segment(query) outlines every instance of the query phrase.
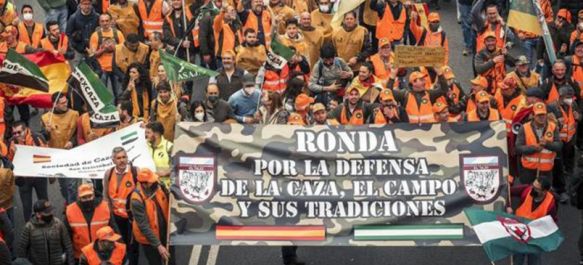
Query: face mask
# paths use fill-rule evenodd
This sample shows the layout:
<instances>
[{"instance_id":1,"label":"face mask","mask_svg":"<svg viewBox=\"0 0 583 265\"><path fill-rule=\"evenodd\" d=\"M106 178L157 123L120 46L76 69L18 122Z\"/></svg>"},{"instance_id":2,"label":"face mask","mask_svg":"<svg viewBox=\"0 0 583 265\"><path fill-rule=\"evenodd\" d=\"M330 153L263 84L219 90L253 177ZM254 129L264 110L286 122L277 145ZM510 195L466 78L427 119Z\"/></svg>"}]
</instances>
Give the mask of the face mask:
<instances>
[{"instance_id":1,"label":"face mask","mask_svg":"<svg viewBox=\"0 0 583 265\"><path fill-rule=\"evenodd\" d=\"M91 200L89 201L80 201L81 208L86 209L92 209L94 205L93 201Z\"/></svg>"},{"instance_id":2,"label":"face mask","mask_svg":"<svg viewBox=\"0 0 583 265\"><path fill-rule=\"evenodd\" d=\"M33 14L29 13L25 13L27 14L23 14L23 19L26 21L31 21L33 18Z\"/></svg>"},{"instance_id":3,"label":"face mask","mask_svg":"<svg viewBox=\"0 0 583 265\"><path fill-rule=\"evenodd\" d=\"M539 192L533 188L533 190L532 188L530 194L533 198L537 198L539 196Z\"/></svg>"},{"instance_id":4,"label":"face mask","mask_svg":"<svg viewBox=\"0 0 583 265\"><path fill-rule=\"evenodd\" d=\"M213 95L209 96L208 97L209 102L213 103L213 104L217 102L219 98L217 97L219 96Z\"/></svg>"},{"instance_id":5,"label":"face mask","mask_svg":"<svg viewBox=\"0 0 583 265\"><path fill-rule=\"evenodd\" d=\"M437 24L430 24L429 27L432 32L436 32L439 28L439 25Z\"/></svg>"},{"instance_id":6,"label":"face mask","mask_svg":"<svg viewBox=\"0 0 583 265\"><path fill-rule=\"evenodd\" d=\"M113 250L114 246L114 242L106 241L101 241L100 246L101 244L101 249L104 251L108 252L112 250Z\"/></svg>"},{"instance_id":7,"label":"face mask","mask_svg":"<svg viewBox=\"0 0 583 265\"><path fill-rule=\"evenodd\" d=\"M245 94L247 94L249 96L253 94L255 90L255 87L253 86L251 87L245 87L244 90Z\"/></svg>"},{"instance_id":8,"label":"face mask","mask_svg":"<svg viewBox=\"0 0 583 265\"><path fill-rule=\"evenodd\" d=\"M53 220L53 216L52 214L50 215L43 215L41 216L41 220L45 223L49 223Z\"/></svg>"},{"instance_id":9,"label":"face mask","mask_svg":"<svg viewBox=\"0 0 583 265\"><path fill-rule=\"evenodd\" d=\"M195 115L194 115L196 120L198 121L202 121L200 122L204 121L204 113L200 112L199 113L195 113Z\"/></svg>"},{"instance_id":10,"label":"face mask","mask_svg":"<svg viewBox=\"0 0 583 265\"><path fill-rule=\"evenodd\" d=\"M563 101L566 105L571 106L573 102L573 99L571 98L567 98L563 100Z\"/></svg>"},{"instance_id":11,"label":"face mask","mask_svg":"<svg viewBox=\"0 0 583 265\"><path fill-rule=\"evenodd\" d=\"M330 10L330 6L328 5L319 5L319 8L320 12L324 13L328 13Z\"/></svg>"}]
</instances>

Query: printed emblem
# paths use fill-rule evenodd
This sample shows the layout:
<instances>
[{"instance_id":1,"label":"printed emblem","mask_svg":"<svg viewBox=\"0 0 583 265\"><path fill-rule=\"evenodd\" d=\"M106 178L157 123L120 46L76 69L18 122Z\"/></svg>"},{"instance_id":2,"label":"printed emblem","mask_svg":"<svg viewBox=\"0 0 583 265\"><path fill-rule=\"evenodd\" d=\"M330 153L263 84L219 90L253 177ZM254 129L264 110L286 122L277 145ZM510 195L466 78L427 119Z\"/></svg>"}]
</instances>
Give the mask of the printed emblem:
<instances>
[{"instance_id":1,"label":"printed emblem","mask_svg":"<svg viewBox=\"0 0 583 265\"><path fill-rule=\"evenodd\" d=\"M427 99L423 98L421 102L423 104L427 104L428 100L427 102Z\"/></svg>"},{"instance_id":2,"label":"printed emblem","mask_svg":"<svg viewBox=\"0 0 583 265\"><path fill-rule=\"evenodd\" d=\"M356 113L355 117L356 115L356 119L357 117L358 119L362 118L362 114L360 113Z\"/></svg>"},{"instance_id":3,"label":"printed emblem","mask_svg":"<svg viewBox=\"0 0 583 265\"><path fill-rule=\"evenodd\" d=\"M129 188L130 187L132 186L132 183L129 181L128 180L125 184L125 186Z\"/></svg>"},{"instance_id":4,"label":"printed emblem","mask_svg":"<svg viewBox=\"0 0 583 265\"><path fill-rule=\"evenodd\" d=\"M476 202L480 204L486 204L491 202L497 198L500 192L501 180L501 167L498 156L460 156L460 173L463 185L467 194Z\"/></svg>"},{"instance_id":5,"label":"printed emblem","mask_svg":"<svg viewBox=\"0 0 583 265\"><path fill-rule=\"evenodd\" d=\"M498 221L502 224L508 233L510 235L516 240L522 243L526 243L532 238L530 229L527 224L522 223L515 219L504 217L497 217Z\"/></svg>"},{"instance_id":6,"label":"printed emblem","mask_svg":"<svg viewBox=\"0 0 583 265\"><path fill-rule=\"evenodd\" d=\"M214 194L216 175L216 162L214 157L179 157L177 183L183 199L190 203L199 204L211 198Z\"/></svg>"},{"instance_id":7,"label":"printed emblem","mask_svg":"<svg viewBox=\"0 0 583 265\"><path fill-rule=\"evenodd\" d=\"M517 107L516 105L512 105L511 108L512 111L516 111Z\"/></svg>"}]
</instances>

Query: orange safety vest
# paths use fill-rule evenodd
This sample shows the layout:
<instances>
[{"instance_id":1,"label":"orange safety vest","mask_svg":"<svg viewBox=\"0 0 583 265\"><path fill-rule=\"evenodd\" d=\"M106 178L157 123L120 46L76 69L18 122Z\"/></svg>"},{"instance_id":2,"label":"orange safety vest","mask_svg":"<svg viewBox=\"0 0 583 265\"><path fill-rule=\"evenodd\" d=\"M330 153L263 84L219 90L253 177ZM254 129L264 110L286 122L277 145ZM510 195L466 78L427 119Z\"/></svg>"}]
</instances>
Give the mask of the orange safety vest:
<instances>
[{"instance_id":1,"label":"orange safety vest","mask_svg":"<svg viewBox=\"0 0 583 265\"><path fill-rule=\"evenodd\" d=\"M110 6L110 0L102 0L102 14L103 14L107 13Z\"/></svg>"},{"instance_id":2,"label":"orange safety vest","mask_svg":"<svg viewBox=\"0 0 583 265\"><path fill-rule=\"evenodd\" d=\"M475 102L470 98L472 97L470 97L466 104L466 113L468 113L477 109L477 106Z\"/></svg>"},{"instance_id":3,"label":"orange safety vest","mask_svg":"<svg viewBox=\"0 0 583 265\"><path fill-rule=\"evenodd\" d=\"M199 47L200 43L198 38L199 32L198 22L197 25L192 31L194 45L195 47ZM166 18L166 20L170 27L171 32L174 37L176 37L176 33L174 27L172 15L172 13L170 13ZM183 8L185 11L187 23L191 22L192 16L191 12L189 8Z\"/></svg>"},{"instance_id":4,"label":"orange safety vest","mask_svg":"<svg viewBox=\"0 0 583 265\"><path fill-rule=\"evenodd\" d=\"M572 58L572 67L573 65L572 76L573 80L577 82L579 85L579 87L583 87L583 66L581 63L581 61L577 56L573 55Z\"/></svg>"},{"instance_id":5,"label":"orange safety vest","mask_svg":"<svg viewBox=\"0 0 583 265\"><path fill-rule=\"evenodd\" d=\"M380 55L378 53L370 57L370 61L371 61L374 67L374 75L383 80L386 81L389 79L390 75L390 67L389 69L387 65L386 66ZM393 53L389 58L389 62L393 62Z\"/></svg>"},{"instance_id":6,"label":"orange safety vest","mask_svg":"<svg viewBox=\"0 0 583 265\"><path fill-rule=\"evenodd\" d=\"M525 200L519 207L516 211L517 216L532 220L538 219L548 215L548 212L554 203L554 199L553 195L549 192L547 192L545 197L539 206L533 211L533 198L530 194L532 187L527 188L528 194L525 199Z\"/></svg>"},{"instance_id":7,"label":"orange safety vest","mask_svg":"<svg viewBox=\"0 0 583 265\"><path fill-rule=\"evenodd\" d=\"M138 5L139 15L142 21L142 25L144 30L144 37L148 38L149 34L153 32L158 32L162 33L163 27L163 16L162 12L163 6L163 0L156 0L152 5L150 12L148 14L145 2L145 0L139 0Z\"/></svg>"},{"instance_id":8,"label":"orange safety vest","mask_svg":"<svg viewBox=\"0 0 583 265\"><path fill-rule=\"evenodd\" d=\"M488 121L496 121L500 119L500 117L499 113L496 109L490 108L489 107L489 112ZM480 121L480 116L479 118L477 109L473 110L474 111L469 112L467 118L468 122L475 122Z\"/></svg>"},{"instance_id":9,"label":"orange safety vest","mask_svg":"<svg viewBox=\"0 0 583 265\"><path fill-rule=\"evenodd\" d=\"M568 112L565 112L563 108L560 105L559 107L562 113L562 116L564 120L562 126L560 130L560 137L562 141L566 143L570 141L572 139L576 132L576 120L575 120L572 106L568 107Z\"/></svg>"},{"instance_id":10,"label":"orange safety vest","mask_svg":"<svg viewBox=\"0 0 583 265\"><path fill-rule=\"evenodd\" d=\"M81 126L83 138L84 139L86 143L94 140L98 138L106 135L113 132L113 128L92 128L89 113L87 113L80 116L81 122Z\"/></svg>"},{"instance_id":11,"label":"orange safety vest","mask_svg":"<svg viewBox=\"0 0 583 265\"><path fill-rule=\"evenodd\" d=\"M271 70L266 70L265 72L263 86L263 90L266 91L279 92L277 93L283 94L287 86L287 80L289 76L289 67L285 66L284 68L279 71Z\"/></svg>"},{"instance_id":12,"label":"orange safety vest","mask_svg":"<svg viewBox=\"0 0 583 265\"><path fill-rule=\"evenodd\" d=\"M382 111L376 108L375 107L374 114L374 124L383 125L393 123L386 119ZM398 113L397 109L394 109L395 114L398 119Z\"/></svg>"},{"instance_id":13,"label":"orange safety vest","mask_svg":"<svg viewBox=\"0 0 583 265\"><path fill-rule=\"evenodd\" d=\"M559 100L560 96L557 88L555 84L553 83L550 90L547 98L545 102L546 104L550 104L551 103Z\"/></svg>"},{"instance_id":14,"label":"orange safety vest","mask_svg":"<svg viewBox=\"0 0 583 265\"><path fill-rule=\"evenodd\" d=\"M8 49L14 49L17 53L22 54L24 54L26 50L26 46L27 46L24 42L18 41L16 47L14 48L9 48L7 43L4 41L2 42L0 42L0 54L6 54L8 51Z\"/></svg>"},{"instance_id":15,"label":"orange safety vest","mask_svg":"<svg viewBox=\"0 0 583 265\"><path fill-rule=\"evenodd\" d=\"M459 87L458 87L456 83L453 83L453 84L449 91L449 97L453 102L453 104L458 104L460 100L461 95L461 91ZM457 114L458 115L450 113L450 118L455 120L458 121L460 120L462 116L461 113Z\"/></svg>"},{"instance_id":16,"label":"orange safety vest","mask_svg":"<svg viewBox=\"0 0 583 265\"><path fill-rule=\"evenodd\" d=\"M496 102L497 100L498 109L503 120L505 121L507 130L510 131L511 127L512 121L516 113L518 113L525 104L524 97L520 95L511 100L505 107L504 104L504 100L501 92L497 92L495 95Z\"/></svg>"},{"instance_id":17,"label":"orange safety vest","mask_svg":"<svg viewBox=\"0 0 583 265\"><path fill-rule=\"evenodd\" d=\"M124 174L120 182L120 185L118 186L116 178L112 178L114 177L115 168L110 169L108 176L109 180L108 187L108 195L113 207L113 213L117 216L124 218L128 218L127 207L126 209L127 200L131 193L135 188L137 175L135 167L130 167L130 170Z\"/></svg>"},{"instance_id":18,"label":"orange safety vest","mask_svg":"<svg viewBox=\"0 0 583 265\"><path fill-rule=\"evenodd\" d=\"M350 119L347 118L347 114L346 114L348 110L346 106L343 106L340 117L340 123L343 125L363 125L364 123L364 117L363 110L361 109L356 109L350 118Z\"/></svg>"},{"instance_id":19,"label":"orange safety vest","mask_svg":"<svg viewBox=\"0 0 583 265\"><path fill-rule=\"evenodd\" d=\"M68 205L66 209L66 217L71 228L72 232L72 240L75 258L79 258L84 247L96 240L96 234L99 229L109 225L111 213L108 206L105 201L102 201L94 210L93 218L88 222L85 218L83 213L77 202L74 202Z\"/></svg>"},{"instance_id":20,"label":"orange safety vest","mask_svg":"<svg viewBox=\"0 0 583 265\"><path fill-rule=\"evenodd\" d=\"M44 28L42 24L38 23L35 23L33 27L33 31L31 35L32 39L29 36L27 28L22 21L18 24L19 40L22 42L33 47L34 48L38 48L44 32Z\"/></svg>"},{"instance_id":21,"label":"orange safety vest","mask_svg":"<svg viewBox=\"0 0 583 265\"><path fill-rule=\"evenodd\" d=\"M476 41L476 51L478 52L485 48L484 40L487 33L492 32L489 22L486 21L485 30L477 36ZM496 37L496 47L500 49L501 49L505 46L503 35L502 36L503 29L502 24L498 23L497 22L495 30L493 31Z\"/></svg>"},{"instance_id":22,"label":"orange safety vest","mask_svg":"<svg viewBox=\"0 0 583 265\"><path fill-rule=\"evenodd\" d=\"M381 19L377 23L375 34L377 39L386 38L392 41L398 41L402 39L404 34L405 28L405 24L407 16L406 13L406 9L403 5L401 11L397 20L394 19L391 9L387 4L385 7L384 13Z\"/></svg>"},{"instance_id":23,"label":"orange safety vest","mask_svg":"<svg viewBox=\"0 0 583 265\"><path fill-rule=\"evenodd\" d=\"M498 90L498 83L503 81L504 77L505 77L506 73L505 63L503 61L502 63L498 63L488 70L480 75L484 77L488 82L488 88L486 91L490 94L495 94Z\"/></svg>"},{"instance_id":24,"label":"orange safety vest","mask_svg":"<svg viewBox=\"0 0 583 265\"><path fill-rule=\"evenodd\" d=\"M263 27L263 31L265 38L265 46L270 48L271 38L271 27L272 19L270 13L264 9L261 14L261 19ZM258 17L253 11L249 11L246 22L240 32L245 32L246 29L251 28L255 30L258 34L260 32L259 28Z\"/></svg>"},{"instance_id":25,"label":"orange safety vest","mask_svg":"<svg viewBox=\"0 0 583 265\"><path fill-rule=\"evenodd\" d=\"M145 197L145 194L141 186L137 186L131 196L131 200L136 200L144 204L144 205L150 228L152 229L153 233L159 237L164 235L160 235L159 226L160 222L166 222L168 218L168 214L169 204L167 196L161 187L156 190L154 196L149 197ZM139 227L137 222L134 217L132 224L132 228L133 234L137 242L146 245L151 244L143 234ZM157 207L158 205L163 212L164 220L158 220Z\"/></svg>"},{"instance_id":26,"label":"orange safety vest","mask_svg":"<svg viewBox=\"0 0 583 265\"><path fill-rule=\"evenodd\" d=\"M429 93L425 91L421 101L420 107L417 102L413 93L408 93L406 104L406 111L408 115L409 119L409 123L433 123L434 121L432 106L432 104L430 100Z\"/></svg>"},{"instance_id":27,"label":"orange safety vest","mask_svg":"<svg viewBox=\"0 0 583 265\"><path fill-rule=\"evenodd\" d=\"M69 42L69 40L65 33L61 33L57 47L54 47L48 36L42 39L40 43L41 48L42 48L49 51L57 51L62 48L68 48Z\"/></svg>"},{"instance_id":28,"label":"orange safety vest","mask_svg":"<svg viewBox=\"0 0 583 265\"><path fill-rule=\"evenodd\" d=\"M532 170L549 171L553 169L554 161L556 153L549 150L543 148L541 152L539 152L528 155L523 154L521 158L521 163L524 168ZM526 145L533 146L539 143L533 128L532 122L527 122L524 126ZM555 123L549 122L543 136L548 141L553 141L553 134L556 127Z\"/></svg>"},{"instance_id":29,"label":"orange safety vest","mask_svg":"<svg viewBox=\"0 0 583 265\"><path fill-rule=\"evenodd\" d=\"M114 242L114 249L108 261L107 259L108 264L117 265L122 265L126 254L126 245L122 243ZM88 265L100 265L107 261L101 260L98 254L94 248L94 244L90 244L82 248L82 253L84 254L87 261Z\"/></svg>"}]
</instances>

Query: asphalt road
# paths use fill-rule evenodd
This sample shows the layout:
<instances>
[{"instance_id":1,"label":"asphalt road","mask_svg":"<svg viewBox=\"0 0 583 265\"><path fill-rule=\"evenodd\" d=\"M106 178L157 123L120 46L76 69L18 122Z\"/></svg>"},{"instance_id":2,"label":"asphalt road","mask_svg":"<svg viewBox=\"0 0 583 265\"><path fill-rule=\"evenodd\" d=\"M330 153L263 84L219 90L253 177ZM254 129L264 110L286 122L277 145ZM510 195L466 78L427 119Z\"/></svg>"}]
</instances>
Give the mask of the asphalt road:
<instances>
[{"instance_id":1,"label":"asphalt road","mask_svg":"<svg viewBox=\"0 0 583 265\"><path fill-rule=\"evenodd\" d=\"M389 265L425 264L440 265L473 265L490 264L481 247L314 247L299 247L298 256L308 264L315 265L374 265L378 264ZM195 246L176 248L176 264L207 265L223 265L282 264L280 247L259 247L243 246L239 247L221 246ZM576 264L579 259L577 244L581 227L580 212L571 206L561 205L559 209L559 227L565 237L565 241L557 251L543 255L543 265L559 265ZM442 26L447 33L450 47L450 63L458 80L467 88L469 81L472 77L471 57L463 57L461 53L463 46L461 29L456 20L455 3L442 3L441 15ZM49 193L50 199L57 208L56 216L61 218L64 206L64 202L59 192L58 183L49 186ZM17 237L24 225L20 200L17 195L15 209ZM36 1L31 1L35 9L37 18L44 19L44 15ZM513 49L514 54L520 53L520 49ZM496 264L510 264L507 260ZM21 1L16 1L18 8L22 5ZM38 125L33 127L38 130ZM141 264L147 264L142 260Z\"/></svg>"}]
</instances>

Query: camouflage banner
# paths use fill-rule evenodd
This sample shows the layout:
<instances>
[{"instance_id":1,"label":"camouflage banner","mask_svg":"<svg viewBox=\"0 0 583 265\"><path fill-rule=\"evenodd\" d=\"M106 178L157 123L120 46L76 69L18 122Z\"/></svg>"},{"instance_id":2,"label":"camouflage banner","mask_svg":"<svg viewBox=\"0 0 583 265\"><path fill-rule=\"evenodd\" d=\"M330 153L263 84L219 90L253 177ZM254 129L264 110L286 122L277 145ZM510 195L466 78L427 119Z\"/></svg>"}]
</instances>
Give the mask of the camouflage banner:
<instances>
[{"instance_id":1,"label":"camouflage banner","mask_svg":"<svg viewBox=\"0 0 583 265\"><path fill-rule=\"evenodd\" d=\"M173 245L213 244L232 245L300 245L457 246L480 245L463 212L466 207L479 207L485 210L503 210L507 194L506 177L508 173L507 165L506 130L503 122L431 124L425 125L403 124L388 126L333 127L319 126L305 127L282 125L259 125L180 123L177 127L173 151L174 179L172 190L170 240Z\"/></svg>"}]
</instances>

